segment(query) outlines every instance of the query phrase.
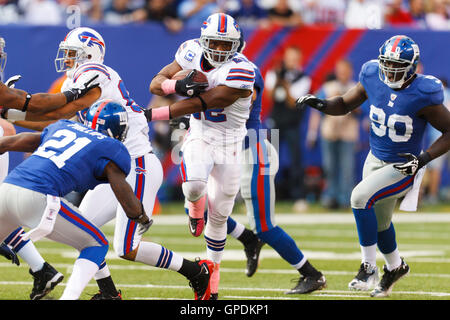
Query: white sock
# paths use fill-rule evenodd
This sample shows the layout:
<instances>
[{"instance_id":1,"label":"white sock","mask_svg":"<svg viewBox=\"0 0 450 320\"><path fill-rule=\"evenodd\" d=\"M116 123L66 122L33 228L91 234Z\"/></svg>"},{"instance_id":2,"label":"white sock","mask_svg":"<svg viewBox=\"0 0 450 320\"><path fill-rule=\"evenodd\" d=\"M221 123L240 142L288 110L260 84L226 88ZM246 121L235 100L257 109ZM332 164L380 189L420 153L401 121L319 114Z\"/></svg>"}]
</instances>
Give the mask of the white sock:
<instances>
[{"instance_id":1,"label":"white sock","mask_svg":"<svg viewBox=\"0 0 450 320\"><path fill-rule=\"evenodd\" d=\"M366 262L370 264L371 265L376 266L376 254L377 244L373 244L375 245L367 246L361 246L362 259L362 263Z\"/></svg>"},{"instance_id":2,"label":"white sock","mask_svg":"<svg viewBox=\"0 0 450 320\"><path fill-rule=\"evenodd\" d=\"M236 221L236 225L234 229L230 234L233 237L237 239L244 231L245 230L245 226L242 224Z\"/></svg>"},{"instance_id":3,"label":"white sock","mask_svg":"<svg viewBox=\"0 0 450 320\"><path fill-rule=\"evenodd\" d=\"M180 255L172 251L167 249L160 245L152 242L147 242L141 241L139 245L135 260L151 266L169 269L174 271L178 271L180 269L183 262L183 257Z\"/></svg>"},{"instance_id":4,"label":"white sock","mask_svg":"<svg viewBox=\"0 0 450 320\"><path fill-rule=\"evenodd\" d=\"M30 269L34 272L41 270L45 262L45 261L36 248L32 241L30 241L20 249L17 253L30 267Z\"/></svg>"},{"instance_id":5,"label":"white sock","mask_svg":"<svg viewBox=\"0 0 450 320\"><path fill-rule=\"evenodd\" d=\"M401 264L401 258L397 247L393 252L387 254L383 254L386 264L388 270L391 271L400 266Z\"/></svg>"},{"instance_id":6,"label":"white sock","mask_svg":"<svg viewBox=\"0 0 450 320\"><path fill-rule=\"evenodd\" d=\"M104 265L106 266L102 268L97 271L94 277L95 280L103 279L110 276L111 274L109 270L108 265Z\"/></svg>"},{"instance_id":7,"label":"white sock","mask_svg":"<svg viewBox=\"0 0 450 320\"><path fill-rule=\"evenodd\" d=\"M93 277L99 268L97 264L89 260L81 258L76 260L74 264L72 273L67 283L66 287L60 300L77 300L86 286Z\"/></svg>"}]
</instances>

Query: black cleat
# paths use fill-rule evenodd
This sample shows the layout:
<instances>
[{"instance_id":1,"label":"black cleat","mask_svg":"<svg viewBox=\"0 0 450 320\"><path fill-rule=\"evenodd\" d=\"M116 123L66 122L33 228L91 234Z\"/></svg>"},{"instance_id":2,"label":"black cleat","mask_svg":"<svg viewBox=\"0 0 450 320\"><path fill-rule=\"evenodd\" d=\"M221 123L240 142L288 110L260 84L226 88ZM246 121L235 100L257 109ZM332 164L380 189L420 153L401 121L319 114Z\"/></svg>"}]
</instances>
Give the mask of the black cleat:
<instances>
[{"instance_id":1,"label":"black cleat","mask_svg":"<svg viewBox=\"0 0 450 320\"><path fill-rule=\"evenodd\" d=\"M34 280L33 287L30 297L31 300L39 300L46 296L50 291L54 289L55 286L63 280L64 276L55 269L49 264L45 262L41 270L40 270L33 273L29 268L29 273L33 276Z\"/></svg>"},{"instance_id":2,"label":"black cleat","mask_svg":"<svg viewBox=\"0 0 450 320\"><path fill-rule=\"evenodd\" d=\"M118 290L116 296L110 295L111 294L106 294L101 291L94 295L92 297L90 300L122 300L121 290Z\"/></svg>"},{"instance_id":3,"label":"black cleat","mask_svg":"<svg viewBox=\"0 0 450 320\"><path fill-rule=\"evenodd\" d=\"M210 285L210 281L214 267L214 263L209 260L199 260L195 261L200 265L201 269L200 273L190 279L189 286L193 289L195 296L195 300L210 300L211 292Z\"/></svg>"},{"instance_id":4,"label":"black cleat","mask_svg":"<svg viewBox=\"0 0 450 320\"><path fill-rule=\"evenodd\" d=\"M320 273L321 274L317 277L306 277L302 276L298 281L297 285L292 289L284 293L287 294L304 294L312 292L316 290L320 290L324 288L326 288L326 280L324 276Z\"/></svg>"},{"instance_id":5,"label":"black cleat","mask_svg":"<svg viewBox=\"0 0 450 320\"><path fill-rule=\"evenodd\" d=\"M370 294L371 297L385 297L390 295L392 291L393 285L400 279L408 274L410 270L409 266L404 262L403 258L401 258L401 265L392 271L388 271L386 264L383 268L384 273L380 282Z\"/></svg>"},{"instance_id":6,"label":"black cleat","mask_svg":"<svg viewBox=\"0 0 450 320\"><path fill-rule=\"evenodd\" d=\"M210 298L210 300L218 300L218 293L211 293Z\"/></svg>"},{"instance_id":7,"label":"black cleat","mask_svg":"<svg viewBox=\"0 0 450 320\"><path fill-rule=\"evenodd\" d=\"M255 241L253 241L244 247L245 254L247 258L247 262L245 274L249 277L253 276L256 271L258 267L259 262L259 258L260 252L262 247L265 243L255 236Z\"/></svg>"},{"instance_id":8,"label":"black cleat","mask_svg":"<svg viewBox=\"0 0 450 320\"><path fill-rule=\"evenodd\" d=\"M378 269L376 265L372 265L366 262L360 264L360 268L357 274L353 280L348 284L349 290L363 291L367 291L374 288L378 282L379 278Z\"/></svg>"}]
</instances>

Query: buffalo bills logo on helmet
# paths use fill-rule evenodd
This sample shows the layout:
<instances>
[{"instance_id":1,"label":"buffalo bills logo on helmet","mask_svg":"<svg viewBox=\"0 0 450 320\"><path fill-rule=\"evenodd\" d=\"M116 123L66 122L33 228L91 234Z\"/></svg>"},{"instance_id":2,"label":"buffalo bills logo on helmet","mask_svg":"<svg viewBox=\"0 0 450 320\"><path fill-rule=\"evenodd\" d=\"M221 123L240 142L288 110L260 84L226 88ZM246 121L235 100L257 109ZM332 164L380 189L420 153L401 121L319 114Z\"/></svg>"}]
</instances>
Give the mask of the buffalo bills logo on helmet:
<instances>
[{"instance_id":1,"label":"buffalo bills logo on helmet","mask_svg":"<svg viewBox=\"0 0 450 320\"><path fill-rule=\"evenodd\" d=\"M104 49L104 43L100 40L93 34L89 32L83 32L78 35L80 41L86 44L87 46L92 47L93 45L97 45L102 53L103 55Z\"/></svg>"},{"instance_id":2,"label":"buffalo bills logo on helmet","mask_svg":"<svg viewBox=\"0 0 450 320\"><path fill-rule=\"evenodd\" d=\"M139 175L143 174L145 175L147 171L147 170L140 167L136 167L135 170L136 174L140 174Z\"/></svg>"}]
</instances>

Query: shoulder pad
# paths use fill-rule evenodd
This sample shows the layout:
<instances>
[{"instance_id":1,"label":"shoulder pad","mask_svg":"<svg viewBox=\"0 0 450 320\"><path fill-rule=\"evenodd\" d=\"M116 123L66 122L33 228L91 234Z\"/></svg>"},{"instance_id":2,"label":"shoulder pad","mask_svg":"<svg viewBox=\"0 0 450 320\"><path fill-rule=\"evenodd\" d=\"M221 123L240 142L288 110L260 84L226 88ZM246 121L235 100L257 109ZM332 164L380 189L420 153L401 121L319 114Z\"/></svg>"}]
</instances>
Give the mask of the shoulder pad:
<instances>
[{"instance_id":1,"label":"shoulder pad","mask_svg":"<svg viewBox=\"0 0 450 320\"><path fill-rule=\"evenodd\" d=\"M362 65L361 71L364 75L369 76L374 74L378 74L379 67L378 62L379 61L375 59L367 61L363 66Z\"/></svg>"},{"instance_id":2,"label":"shoulder pad","mask_svg":"<svg viewBox=\"0 0 450 320\"><path fill-rule=\"evenodd\" d=\"M418 78L415 80L419 80L418 87L419 90L424 93L435 93L443 90L443 86L441 81L435 77L430 75L418 75Z\"/></svg>"},{"instance_id":3,"label":"shoulder pad","mask_svg":"<svg viewBox=\"0 0 450 320\"><path fill-rule=\"evenodd\" d=\"M97 63L85 63L77 68L73 76L73 82L75 83L80 76L88 72L90 73L94 72L99 74L102 79L102 75L110 80L111 80L111 76L108 69L107 69L105 65Z\"/></svg>"}]
</instances>

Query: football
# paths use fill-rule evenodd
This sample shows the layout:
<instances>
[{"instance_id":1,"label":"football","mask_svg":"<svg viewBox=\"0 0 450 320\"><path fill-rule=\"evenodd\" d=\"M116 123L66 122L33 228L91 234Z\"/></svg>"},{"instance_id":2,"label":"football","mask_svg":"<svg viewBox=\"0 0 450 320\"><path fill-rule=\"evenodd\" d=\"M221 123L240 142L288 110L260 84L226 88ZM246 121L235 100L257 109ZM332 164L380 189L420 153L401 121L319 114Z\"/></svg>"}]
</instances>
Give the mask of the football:
<instances>
[{"instance_id":1,"label":"football","mask_svg":"<svg viewBox=\"0 0 450 320\"><path fill-rule=\"evenodd\" d=\"M186 70L182 70L176 73L171 79L176 80L180 80L185 78L192 70L193 69L184 69ZM201 72L199 71L197 71L193 79L195 81L193 82L202 83L208 83L207 77Z\"/></svg>"}]
</instances>

